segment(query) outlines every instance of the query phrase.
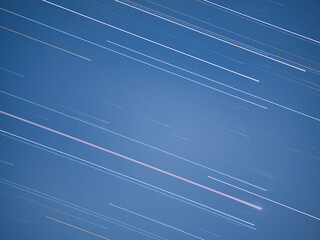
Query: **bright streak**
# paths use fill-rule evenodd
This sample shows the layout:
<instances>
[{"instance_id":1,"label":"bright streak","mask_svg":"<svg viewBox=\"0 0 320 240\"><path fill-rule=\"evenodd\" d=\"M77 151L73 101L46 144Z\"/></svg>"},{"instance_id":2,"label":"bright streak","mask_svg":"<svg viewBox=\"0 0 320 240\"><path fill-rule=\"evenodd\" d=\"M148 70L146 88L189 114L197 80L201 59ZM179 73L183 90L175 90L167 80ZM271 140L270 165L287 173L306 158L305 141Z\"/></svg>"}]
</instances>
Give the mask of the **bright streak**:
<instances>
[{"instance_id":1,"label":"bright streak","mask_svg":"<svg viewBox=\"0 0 320 240\"><path fill-rule=\"evenodd\" d=\"M122 29L106 23L93 18L88 16L72 10L61 6L50 2L45 0L42 0L42 1L50 4L60 8L76 14L86 18L102 24L104 25L123 32L136 37L152 43L165 48L181 54L197 60L216 67L235 74L251 80L257 82L259 82L259 80L255 79L237 72L226 68L221 66L202 59L194 56L175 49L170 47L154 41L138 35Z\"/></svg>"},{"instance_id":2,"label":"bright streak","mask_svg":"<svg viewBox=\"0 0 320 240\"><path fill-rule=\"evenodd\" d=\"M86 230L72 225L56 219L52 218L48 216L45 217L52 220L63 224L74 228L85 232L101 238L108 240L110 240L110 239L94 233L90 232Z\"/></svg>"},{"instance_id":3,"label":"bright streak","mask_svg":"<svg viewBox=\"0 0 320 240\"><path fill-rule=\"evenodd\" d=\"M277 62L296 69L301 71L306 72L306 70L300 68L295 66L276 59L269 57L264 54L262 54L244 47L238 45L214 36L210 34L207 34L202 31L197 30L195 29L176 22L168 19L149 12L133 6L122 2L118 0L113 0L122 4L133 8L151 15L164 20L175 24L193 31L209 37L228 44L239 48L255 54L266 58ZM257 80L252 78L249 78L249 79L260 82Z\"/></svg>"},{"instance_id":4,"label":"bright streak","mask_svg":"<svg viewBox=\"0 0 320 240\"><path fill-rule=\"evenodd\" d=\"M166 171L150 165L139 161L129 157L123 155L112 151L102 147L96 145L77 138L66 134L55 130L36 123L19 117L8 113L6 112L0 111L0 113L19 120L30 124L49 131L65 137L82 143L92 147L103 151L122 158L141 165L162 173L175 178L199 187L230 199L248 206L254 208L258 210L262 210L262 207L256 205L240 199L224 193L208 187L187 179Z\"/></svg>"},{"instance_id":5,"label":"bright streak","mask_svg":"<svg viewBox=\"0 0 320 240\"><path fill-rule=\"evenodd\" d=\"M227 183L221 180L219 180L210 176L207 177L210 178L214 180L218 181L227 185L235 188L246 192L250 194L258 197L268 201L276 204L289 209L304 215L320 221L320 218L314 216L309 214L296 209L284 204L278 202L262 196L258 194L251 192L239 187L233 185L229 183Z\"/></svg>"},{"instance_id":6,"label":"bright streak","mask_svg":"<svg viewBox=\"0 0 320 240\"><path fill-rule=\"evenodd\" d=\"M204 240L203 238L199 237L184 231L183 230L172 226L161 222L145 216L137 213L135 212L124 208L111 203L108 204L110 205L117 208L133 214L149 220L155 222L159 224L175 230L186 234L202 240Z\"/></svg>"},{"instance_id":7,"label":"bright streak","mask_svg":"<svg viewBox=\"0 0 320 240\"><path fill-rule=\"evenodd\" d=\"M4 27L2 26L0 26L0 27L4 29L12 32L25 37L41 43L54 48L70 54L86 60L88 61L92 61L91 59L84 57L74 53L58 47L47 43L34 38L21 33L15 31Z\"/></svg>"},{"instance_id":8,"label":"bright streak","mask_svg":"<svg viewBox=\"0 0 320 240\"><path fill-rule=\"evenodd\" d=\"M58 150L39 143L5 131L0 129L0 132L7 134L3 135L18 141L20 141L26 144L33 146L64 158L83 165L108 174L121 179L137 185L162 194L169 197L174 199L188 204L214 214L218 216L226 219L233 222L250 228L256 230L253 226L254 224L226 213L210 207L208 206L179 195L166 190L147 183L137 179L129 176L110 169L94 163L75 156ZM244 225L246 224L251 226Z\"/></svg>"},{"instance_id":9,"label":"bright streak","mask_svg":"<svg viewBox=\"0 0 320 240\"><path fill-rule=\"evenodd\" d=\"M277 26L264 21L258 19L242 13L231 9L217 4L207 0L201 0L203 1L218 7L223 9L237 14L250 19L264 24L268 26L270 26L283 31L291 34L302 38L313 42L316 43L320 44L320 41L310 38L294 32Z\"/></svg>"}]
</instances>

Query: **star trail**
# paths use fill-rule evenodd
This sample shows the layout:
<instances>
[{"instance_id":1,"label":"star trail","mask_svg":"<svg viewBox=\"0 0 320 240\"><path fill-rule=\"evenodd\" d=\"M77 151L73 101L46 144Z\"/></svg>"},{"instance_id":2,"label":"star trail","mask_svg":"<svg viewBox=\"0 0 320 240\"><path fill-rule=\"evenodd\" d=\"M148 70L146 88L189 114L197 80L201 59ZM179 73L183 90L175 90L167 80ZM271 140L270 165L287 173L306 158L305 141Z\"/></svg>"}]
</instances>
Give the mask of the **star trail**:
<instances>
[{"instance_id":1,"label":"star trail","mask_svg":"<svg viewBox=\"0 0 320 240\"><path fill-rule=\"evenodd\" d=\"M0 239L57 239L160 240L217 239L236 240L302 239L311 240L320 238L320 36L320 5L317 1L251 0L73 0L13 0L0 2L0 151Z\"/></svg>"}]
</instances>

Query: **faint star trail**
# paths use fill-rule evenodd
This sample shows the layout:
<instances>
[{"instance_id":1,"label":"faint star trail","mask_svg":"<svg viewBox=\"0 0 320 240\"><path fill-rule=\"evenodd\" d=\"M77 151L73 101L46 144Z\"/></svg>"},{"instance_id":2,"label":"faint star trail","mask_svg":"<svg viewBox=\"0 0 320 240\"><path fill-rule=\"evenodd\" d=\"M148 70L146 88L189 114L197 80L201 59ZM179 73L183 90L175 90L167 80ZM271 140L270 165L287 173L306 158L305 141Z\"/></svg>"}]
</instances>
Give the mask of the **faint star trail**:
<instances>
[{"instance_id":1,"label":"faint star trail","mask_svg":"<svg viewBox=\"0 0 320 240\"><path fill-rule=\"evenodd\" d=\"M83 228L77 227L68 223L64 222L60 220L58 220L48 216L45 217L51 220L55 221L68 226L82 231L95 236L101 238L108 240L110 240L110 239L97 234L84 229Z\"/></svg>"},{"instance_id":2,"label":"faint star trail","mask_svg":"<svg viewBox=\"0 0 320 240\"><path fill-rule=\"evenodd\" d=\"M59 50L70 54L78 57L88 61L92 61L91 59L84 57L74 53L58 47L45 42L39 40L34 38L21 33L15 31L5 27L1 26L0 27L0 28L4 29L8 31L12 32L25 37L41 43L43 44Z\"/></svg>"}]
</instances>

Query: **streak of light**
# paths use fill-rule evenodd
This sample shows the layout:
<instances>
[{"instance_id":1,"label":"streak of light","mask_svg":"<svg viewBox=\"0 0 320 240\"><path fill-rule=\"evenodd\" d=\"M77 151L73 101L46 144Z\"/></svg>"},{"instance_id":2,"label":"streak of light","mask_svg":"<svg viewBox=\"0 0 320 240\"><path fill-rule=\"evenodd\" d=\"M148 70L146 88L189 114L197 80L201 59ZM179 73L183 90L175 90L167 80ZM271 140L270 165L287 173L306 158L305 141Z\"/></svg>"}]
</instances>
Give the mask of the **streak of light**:
<instances>
[{"instance_id":1,"label":"streak of light","mask_svg":"<svg viewBox=\"0 0 320 240\"><path fill-rule=\"evenodd\" d=\"M320 119L312 116L293 109L277 103L269 100L250 93L239 89L235 88L223 83L217 81L199 74L193 72L182 68L177 66L158 59L150 56L148 55L134 50L123 46L119 44L114 43L110 41L107 41L110 43L118 46L131 51L139 54L152 59L181 70L192 74L200 77L218 84L234 90L242 93L255 98L266 102L276 106L290 111L298 114L312 119L318 121L320 121ZM241 100L246 101L248 100L245 100L241 99ZM252 102L249 103L253 104ZM265 108L266 110L266 107L262 107Z\"/></svg>"},{"instance_id":2,"label":"streak of light","mask_svg":"<svg viewBox=\"0 0 320 240\"><path fill-rule=\"evenodd\" d=\"M167 175L185 182L201 188L217 194L240 203L258 210L262 210L262 207L243 200L225 193L216 190L200 184L196 182L190 180L169 172L153 166L139 161L121 154L115 152L99 146L80 139L64 133L58 131L44 126L28 120L22 118L3 111L0 111L0 113L10 117L38 127L65 137L84 144L100 150L113 155L130 161L146 167Z\"/></svg>"},{"instance_id":3,"label":"streak of light","mask_svg":"<svg viewBox=\"0 0 320 240\"><path fill-rule=\"evenodd\" d=\"M150 237L154 239L157 239L168 240L152 233L146 231L123 222L107 216L93 211L80 206L61 199L52 196L25 186L10 181L2 178L0 178L0 183L4 184L31 194L48 200L79 211L95 217L111 223L115 224L146 236Z\"/></svg>"},{"instance_id":4,"label":"streak of light","mask_svg":"<svg viewBox=\"0 0 320 240\"><path fill-rule=\"evenodd\" d=\"M285 65L296 69L301 71L306 72L306 70L300 68L282 61L278 60L257 52L249 49L230 42L206 33L202 31L200 31L194 28L190 27L184 25L168 19L149 12L133 6L125 3L118 0L113 0L122 4L133 8L151 15L164 20L180 26L209 37L223 42L228 44L239 48L244 50L255 54L266 58ZM201 29L200 27L195 26L196 28ZM204 31L209 32L211 31L209 31L204 29ZM184 22L178 19L177 19L178 21L182 22ZM132 3L131 1L126 1ZM135 3L133 3L137 5L140 5ZM187 23L189 25L193 25L188 23ZM174 17L168 16L172 18ZM155 10L150 9L153 11ZM161 13L161 14L165 15L162 13Z\"/></svg>"},{"instance_id":5,"label":"streak of light","mask_svg":"<svg viewBox=\"0 0 320 240\"><path fill-rule=\"evenodd\" d=\"M68 223L52 218L48 216L45 217L52 220L63 224L74 228L90 234L98 237L101 238L105 239L110 240L110 239L97 234L86 230L79 227L77 227Z\"/></svg>"},{"instance_id":6,"label":"streak of light","mask_svg":"<svg viewBox=\"0 0 320 240\"><path fill-rule=\"evenodd\" d=\"M229 183L227 183L221 180L219 180L210 176L207 177L217 181L227 185L235 188L241 190L250 194L258 197L273 203L286 208L292 210L296 212L312 218L320 221L320 218L296 209L289 206L276 201L270 199L262 196L258 194L251 192L239 187L233 185Z\"/></svg>"},{"instance_id":7,"label":"streak of light","mask_svg":"<svg viewBox=\"0 0 320 240\"><path fill-rule=\"evenodd\" d=\"M7 137L23 143L40 149L64 158L69 160L94 169L102 172L129 182L148 189L166 196L176 200L180 201L197 208L201 209L205 211L216 215L234 223L256 230L253 226L254 224L226 213L210 207L208 206L179 195L166 190L144 182L135 178L129 176L107 168L89 161L83 159L58 150L36 142L22 137L5 131L0 129L0 134Z\"/></svg>"},{"instance_id":8,"label":"streak of light","mask_svg":"<svg viewBox=\"0 0 320 240\"><path fill-rule=\"evenodd\" d=\"M34 38L21 33L15 31L4 27L2 26L0 26L0 27L4 29L12 32L25 37L41 43L54 48L70 54L86 60L88 61L92 61L91 59L84 57L74 53L58 47L47 43Z\"/></svg>"},{"instance_id":9,"label":"streak of light","mask_svg":"<svg viewBox=\"0 0 320 240\"><path fill-rule=\"evenodd\" d=\"M275 29L281 30L287 33L289 33L295 36L297 36L304 39L308 40L315 43L320 44L320 41L310 38L300 34L294 32L269 23L258 19L242 13L231 9L217 4L207 0L201 0L204 2L211 4L215 6L223 9L228 11L239 15L250 19L266 25L270 27L277 28Z\"/></svg>"},{"instance_id":10,"label":"streak of light","mask_svg":"<svg viewBox=\"0 0 320 240\"><path fill-rule=\"evenodd\" d=\"M153 219L145 216L141 214L139 214L135 212L119 206L111 203L108 204L110 205L117 208L122 210L133 214L149 220L159 224L175 230L183 233L196 238L199 239L204 240L203 238L196 236L187 232L183 230L172 226L159 221Z\"/></svg>"},{"instance_id":11,"label":"streak of light","mask_svg":"<svg viewBox=\"0 0 320 240\"><path fill-rule=\"evenodd\" d=\"M56 4L50 2L45 0L41 0L44 2L48 3L52 5L60 8L78 15L94 21L102 24L109 27L120 31L126 33L130 35L144 40L162 47L189 57L213 66L224 70L243 77L251 80L256 82L260 81L256 79L229 69L205 60L194 56L183 52L165 45L149 39L122 29L106 23L93 18L88 16Z\"/></svg>"},{"instance_id":12,"label":"streak of light","mask_svg":"<svg viewBox=\"0 0 320 240\"><path fill-rule=\"evenodd\" d=\"M284 49L277 48L273 46L267 44L248 37L229 30L218 26L206 21L196 18L192 16L173 9L163 5L154 2L149 0L144 0L158 6L180 14L187 17L198 21L214 27L241 37L260 44L277 50L293 56L307 61L311 62L315 64L320 65L320 63L312 61L313 60L308 59L283 50ZM244 45L261 52L287 61L295 64L312 70L315 70L310 68L294 62L276 55L270 53L245 44L229 38L225 37L226 38L235 42L237 42ZM209 32L211 31L205 30Z\"/></svg>"},{"instance_id":13,"label":"streak of light","mask_svg":"<svg viewBox=\"0 0 320 240\"><path fill-rule=\"evenodd\" d=\"M0 162L4 163L11 166L15 166L15 165L6 161L0 160Z\"/></svg>"},{"instance_id":14,"label":"streak of light","mask_svg":"<svg viewBox=\"0 0 320 240\"><path fill-rule=\"evenodd\" d=\"M0 67L0 69L1 69L12 74L22 77L24 77L24 76L15 72L9 70L2 67Z\"/></svg>"},{"instance_id":15,"label":"streak of light","mask_svg":"<svg viewBox=\"0 0 320 240\"><path fill-rule=\"evenodd\" d=\"M129 137L125 135L115 132L103 127L91 123L80 119L61 112L45 106L31 101L17 96L0 90L0 92L7 95L34 105L45 109L56 113L58 114L69 118L97 128L107 132L126 139L145 146L158 151L187 162L206 169L219 174L225 176L243 183L250 186L263 190L262 188L246 181L230 175L211 168L198 163L190 160L181 156L175 154L145 143Z\"/></svg>"}]
</instances>

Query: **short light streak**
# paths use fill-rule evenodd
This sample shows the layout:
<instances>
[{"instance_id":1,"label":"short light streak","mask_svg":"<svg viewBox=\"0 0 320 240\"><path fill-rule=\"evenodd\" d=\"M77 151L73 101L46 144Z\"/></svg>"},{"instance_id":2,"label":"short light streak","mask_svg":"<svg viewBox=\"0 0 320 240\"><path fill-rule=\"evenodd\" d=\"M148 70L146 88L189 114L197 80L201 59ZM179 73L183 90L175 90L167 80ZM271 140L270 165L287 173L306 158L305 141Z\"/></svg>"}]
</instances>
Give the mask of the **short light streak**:
<instances>
[{"instance_id":1,"label":"short light streak","mask_svg":"<svg viewBox=\"0 0 320 240\"><path fill-rule=\"evenodd\" d=\"M110 240L110 239L97 234L86 230L75 226L65 222L58 220L48 216L45 217L47 218L54 221L58 222L71 227L82 231L98 237L108 240Z\"/></svg>"},{"instance_id":2,"label":"short light streak","mask_svg":"<svg viewBox=\"0 0 320 240\"><path fill-rule=\"evenodd\" d=\"M193 185L209 191L225 197L235 201L256 209L258 210L262 210L262 207L259 206L248 202L233 196L224 193L208 187L187 179L166 171L150 165L131 158L104 148L72 136L44 126L28 120L22 118L3 111L0 111L2 114L30 124L65 137L76 141L92 147L122 158L138 164L154 170L163 173L167 175L183 181L189 183Z\"/></svg>"},{"instance_id":3,"label":"short light streak","mask_svg":"<svg viewBox=\"0 0 320 240\"><path fill-rule=\"evenodd\" d=\"M198 239L204 240L203 238L196 236L187 232L183 230L172 226L161 222L145 216L141 214L139 214L135 212L119 206L111 203L109 203L109 205L117 208L122 210L133 214L140 217L147 219L151 221L167 227L183 233L194 237Z\"/></svg>"},{"instance_id":4,"label":"short light streak","mask_svg":"<svg viewBox=\"0 0 320 240\"><path fill-rule=\"evenodd\" d=\"M92 61L91 59L84 57L74 53L58 47L45 42L39 40L34 38L18 32L2 26L0 26L0 28L10 31L17 34L33 40L41 43L54 48L70 54L86 60L88 61Z\"/></svg>"},{"instance_id":5,"label":"short light streak","mask_svg":"<svg viewBox=\"0 0 320 240\"><path fill-rule=\"evenodd\" d=\"M181 54L197 60L216 67L227 71L243 77L251 80L257 82L259 82L259 80L234 71L218 65L205 60L194 56L183 52L165 45L149 39L141 36L122 29L106 23L93 18L88 16L56 4L50 2L45 0L42 0L42 1L50 4L78 15L94 21L100 23L104 25L136 37L152 43L165 48Z\"/></svg>"},{"instance_id":6,"label":"short light streak","mask_svg":"<svg viewBox=\"0 0 320 240\"><path fill-rule=\"evenodd\" d=\"M304 215L320 221L320 218L316 217L312 215L301 211L284 204L278 202L262 196L258 194L251 192L242 188L236 186L229 183L227 183L221 180L219 180L210 176L207 177L217 181L227 185L235 188L248 193L250 194L258 197L273 203L286 208L294 211Z\"/></svg>"},{"instance_id":7,"label":"short light streak","mask_svg":"<svg viewBox=\"0 0 320 240\"><path fill-rule=\"evenodd\" d=\"M121 179L153 191L174 199L188 204L194 207L207 211L232 222L256 230L253 226L254 224L226 213L210 207L208 206L179 195L158 187L129 176L110 169L94 163L75 156L58 150L39 143L8 132L0 129L1 134L5 136L21 142L28 145L35 147L48 152L64 158L80 164L108 174Z\"/></svg>"},{"instance_id":8,"label":"short light streak","mask_svg":"<svg viewBox=\"0 0 320 240\"><path fill-rule=\"evenodd\" d=\"M302 38L313 42L316 43L320 44L320 41L310 38L294 32L277 26L264 21L258 19L242 13L231 9L217 4L207 0L201 0L207 3L211 4L215 6L231 12L239 15L264 24L268 26L273 27L279 30L281 30L285 32Z\"/></svg>"}]
</instances>

